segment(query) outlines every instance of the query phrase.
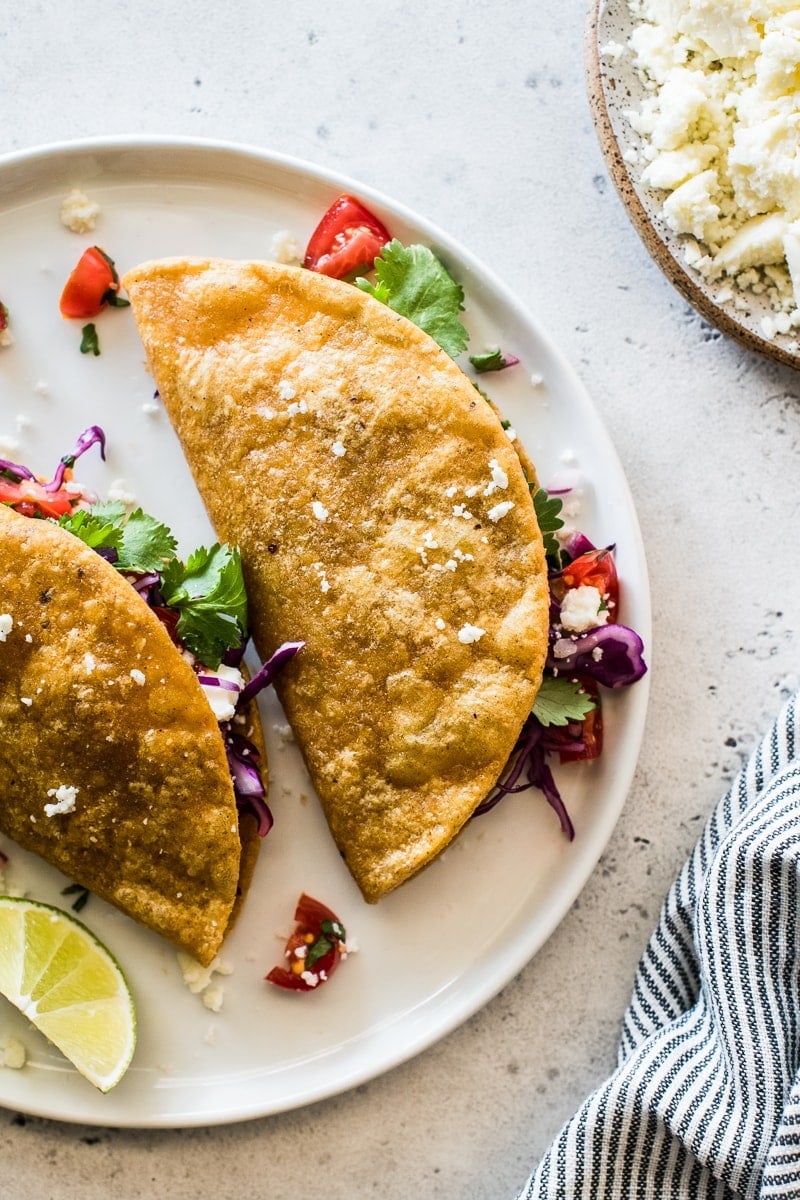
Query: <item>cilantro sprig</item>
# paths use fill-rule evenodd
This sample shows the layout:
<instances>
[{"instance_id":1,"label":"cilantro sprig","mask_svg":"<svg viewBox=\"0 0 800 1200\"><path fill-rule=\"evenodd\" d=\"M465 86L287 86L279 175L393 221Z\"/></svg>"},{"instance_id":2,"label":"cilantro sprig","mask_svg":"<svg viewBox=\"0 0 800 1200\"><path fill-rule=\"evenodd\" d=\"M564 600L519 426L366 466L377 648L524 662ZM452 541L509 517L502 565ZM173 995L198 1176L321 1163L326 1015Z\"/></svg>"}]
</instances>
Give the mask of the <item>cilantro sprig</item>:
<instances>
[{"instance_id":1,"label":"cilantro sprig","mask_svg":"<svg viewBox=\"0 0 800 1200\"><path fill-rule=\"evenodd\" d=\"M163 604L178 611L177 633L187 648L208 668L216 668L227 650L240 647L247 631L247 601L239 551L221 544L195 550L184 563L178 556L176 541L168 527L139 508L129 513L120 501L111 501L93 506L91 510L78 509L62 517L59 523L90 547L104 554L118 571L136 574L158 574L161 597Z\"/></svg>"},{"instance_id":2,"label":"cilantro sprig","mask_svg":"<svg viewBox=\"0 0 800 1200\"><path fill-rule=\"evenodd\" d=\"M565 677L556 677L545 675L534 703L533 714L543 726L565 726L571 721L582 721L596 706L596 701L583 690L579 682Z\"/></svg>"},{"instance_id":3,"label":"cilantro sprig","mask_svg":"<svg viewBox=\"0 0 800 1200\"><path fill-rule=\"evenodd\" d=\"M62 517L59 523L92 548L98 550L113 550L117 556L112 561L117 570L137 573L161 572L168 561L176 557L177 544L168 527L139 508L129 513L120 500L96 504L90 511L78 509Z\"/></svg>"},{"instance_id":4,"label":"cilantro sprig","mask_svg":"<svg viewBox=\"0 0 800 1200\"><path fill-rule=\"evenodd\" d=\"M481 373L500 371L519 363L519 358L513 355L506 355L498 346L484 352L469 356L469 361L476 372Z\"/></svg>"},{"instance_id":5,"label":"cilantro sprig","mask_svg":"<svg viewBox=\"0 0 800 1200\"><path fill-rule=\"evenodd\" d=\"M428 247L418 244L406 246L396 238L383 247L374 264L376 284L361 276L354 281L358 287L416 324L436 340L451 358L455 358L466 348L469 336L458 315L464 308L464 289L452 277L441 262Z\"/></svg>"},{"instance_id":6,"label":"cilantro sprig","mask_svg":"<svg viewBox=\"0 0 800 1200\"><path fill-rule=\"evenodd\" d=\"M226 545L216 544L208 549L199 547L184 564L175 558L168 564L162 574L161 590L167 605L176 608L180 614L176 631L190 651L207 666L217 666L226 651L239 645L247 626L247 601L239 551Z\"/></svg>"},{"instance_id":7,"label":"cilantro sprig","mask_svg":"<svg viewBox=\"0 0 800 1200\"><path fill-rule=\"evenodd\" d=\"M543 538L545 554L550 568L556 570L561 569L562 561L562 553L558 540L555 535L558 530L563 528L564 522L561 518L562 502L559 497L552 496L543 488L531 484L530 488L537 520Z\"/></svg>"},{"instance_id":8,"label":"cilantro sprig","mask_svg":"<svg viewBox=\"0 0 800 1200\"><path fill-rule=\"evenodd\" d=\"M323 920L320 926L321 932L308 948L304 961L305 969L309 969L332 950L336 944L343 944L346 936L344 928L338 921Z\"/></svg>"}]
</instances>

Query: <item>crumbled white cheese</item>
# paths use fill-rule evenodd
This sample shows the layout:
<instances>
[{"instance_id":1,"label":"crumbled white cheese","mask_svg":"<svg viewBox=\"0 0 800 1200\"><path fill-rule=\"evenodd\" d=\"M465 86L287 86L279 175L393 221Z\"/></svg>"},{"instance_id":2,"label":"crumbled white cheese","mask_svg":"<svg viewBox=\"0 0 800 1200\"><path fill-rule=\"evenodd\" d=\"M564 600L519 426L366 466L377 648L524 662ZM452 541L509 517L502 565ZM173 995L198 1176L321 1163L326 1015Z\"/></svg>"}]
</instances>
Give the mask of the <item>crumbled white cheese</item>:
<instances>
[{"instance_id":1,"label":"crumbled white cheese","mask_svg":"<svg viewBox=\"0 0 800 1200\"><path fill-rule=\"evenodd\" d=\"M331 450L334 455L338 457L342 457L346 455L346 448L341 441L336 441L331 445Z\"/></svg>"},{"instance_id":2,"label":"crumbled white cheese","mask_svg":"<svg viewBox=\"0 0 800 1200\"><path fill-rule=\"evenodd\" d=\"M503 470L495 459L489 460L489 466L491 474L491 481L484 489L483 495L488 497L496 490L501 489L505 490L508 486L508 478L507 473Z\"/></svg>"},{"instance_id":3,"label":"crumbled white cheese","mask_svg":"<svg viewBox=\"0 0 800 1200\"><path fill-rule=\"evenodd\" d=\"M486 630L482 628L466 622L458 632L457 636L459 641L464 644L470 644L478 641L485 635Z\"/></svg>"},{"instance_id":4,"label":"crumbled white cheese","mask_svg":"<svg viewBox=\"0 0 800 1200\"><path fill-rule=\"evenodd\" d=\"M27 1058L27 1052L23 1043L17 1038L11 1035L6 1035L0 1043L0 1066L11 1069L21 1069L25 1065Z\"/></svg>"},{"instance_id":5,"label":"crumbled white cheese","mask_svg":"<svg viewBox=\"0 0 800 1200\"><path fill-rule=\"evenodd\" d=\"M44 812L47 817L71 813L75 810L78 788L62 784L56 788L48 789L47 795L55 798L53 802L44 804Z\"/></svg>"},{"instance_id":6,"label":"crumbled white cheese","mask_svg":"<svg viewBox=\"0 0 800 1200\"><path fill-rule=\"evenodd\" d=\"M61 205L60 216L62 224L73 232L82 234L94 230L96 220L101 210L100 205L93 201L79 188L73 188L64 198Z\"/></svg>"},{"instance_id":7,"label":"crumbled white cheese","mask_svg":"<svg viewBox=\"0 0 800 1200\"><path fill-rule=\"evenodd\" d=\"M83 667L87 673L91 673L95 670L96 662L94 655L90 652L85 652L83 659Z\"/></svg>"},{"instance_id":8,"label":"crumbled white cheese","mask_svg":"<svg viewBox=\"0 0 800 1200\"><path fill-rule=\"evenodd\" d=\"M452 511L454 516L464 518L462 519L468 520L473 519L473 514L463 504L453 505Z\"/></svg>"},{"instance_id":9,"label":"crumbled white cheese","mask_svg":"<svg viewBox=\"0 0 800 1200\"><path fill-rule=\"evenodd\" d=\"M32 706L33 702L32 698L23 696L20 696L20 703L28 707Z\"/></svg>"},{"instance_id":10,"label":"crumbled white cheese","mask_svg":"<svg viewBox=\"0 0 800 1200\"><path fill-rule=\"evenodd\" d=\"M199 673L206 678L216 678L234 686L229 688L210 684L203 684L202 689L214 714L218 721L231 720L236 712L236 702L240 692L245 687L245 680L243 674L236 668L222 663L210 673L203 670Z\"/></svg>"},{"instance_id":11,"label":"crumbled white cheese","mask_svg":"<svg viewBox=\"0 0 800 1200\"><path fill-rule=\"evenodd\" d=\"M0 616L0 642L5 642L9 633L12 631L14 622L12 615L5 613Z\"/></svg>"},{"instance_id":12,"label":"crumbled white cheese","mask_svg":"<svg viewBox=\"0 0 800 1200\"><path fill-rule=\"evenodd\" d=\"M322 522L327 520L329 513L327 508L319 501L315 500L311 505L313 513L316 519Z\"/></svg>"},{"instance_id":13,"label":"crumbled white cheese","mask_svg":"<svg viewBox=\"0 0 800 1200\"><path fill-rule=\"evenodd\" d=\"M446 627L446 623L443 618L439 617L435 620L435 625L438 630L444 630Z\"/></svg>"},{"instance_id":14,"label":"crumbled white cheese","mask_svg":"<svg viewBox=\"0 0 800 1200\"><path fill-rule=\"evenodd\" d=\"M288 400L293 400L296 395L295 389L291 383L285 379L281 379L278 386L278 393L281 399Z\"/></svg>"},{"instance_id":15,"label":"crumbled white cheese","mask_svg":"<svg viewBox=\"0 0 800 1200\"><path fill-rule=\"evenodd\" d=\"M731 298L735 305L748 292L763 296L778 315L789 314L789 326L783 318L767 322L769 336L791 331L800 302L800 242L795 231L800 218L800 87L800 13L796 4L776 0L628 0L635 22L628 46L646 92L638 108L626 115L641 139L642 183L669 193L662 202L665 219L674 231L696 241L687 245L687 264L706 278L732 277Z\"/></svg>"},{"instance_id":16,"label":"crumbled white cheese","mask_svg":"<svg viewBox=\"0 0 800 1200\"><path fill-rule=\"evenodd\" d=\"M299 414L304 414L308 412L307 402L303 398L299 401L290 403L287 407L287 413L291 416L295 416Z\"/></svg>"},{"instance_id":17,"label":"crumbled white cheese","mask_svg":"<svg viewBox=\"0 0 800 1200\"><path fill-rule=\"evenodd\" d=\"M487 511L487 518L494 523L496 523L511 511L515 506L514 501L504 501L496 505Z\"/></svg>"},{"instance_id":18,"label":"crumbled white cheese","mask_svg":"<svg viewBox=\"0 0 800 1200\"><path fill-rule=\"evenodd\" d=\"M564 629L574 633L581 633L607 623L608 612L599 589L591 585L584 584L568 590L561 603L560 616L560 623Z\"/></svg>"},{"instance_id":19,"label":"crumbled white cheese","mask_svg":"<svg viewBox=\"0 0 800 1200\"><path fill-rule=\"evenodd\" d=\"M121 502L127 510L133 510L137 504L136 496L129 490L129 486L124 479L118 479L113 481L108 490L107 495L109 500L116 500Z\"/></svg>"},{"instance_id":20,"label":"crumbled white cheese","mask_svg":"<svg viewBox=\"0 0 800 1200\"><path fill-rule=\"evenodd\" d=\"M141 687L146 683L146 675L140 670L134 667L129 673L132 680Z\"/></svg>"},{"instance_id":21,"label":"crumbled white cheese","mask_svg":"<svg viewBox=\"0 0 800 1200\"><path fill-rule=\"evenodd\" d=\"M284 229L278 231L273 235L271 243L271 256L273 260L286 265L298 265L302 262L303 254L299 244L294 236L290 231Z\"/></svg>"},{"instance_id":22,"label":"crumbled white cheese","mask_svg":"<svg viewBox=\"0 0 800 1200\"><path fill-rule=\"evenodd\" d=\"M217 956L208 967L204 967L184 951L177 951L177 958L183 981L191 993L200 996L205 1006L215 1013L221 1011L223 1000L223 990L221 982L215 976L230 976L233 971L232 966Z\"/></svg>"}]
</instances>

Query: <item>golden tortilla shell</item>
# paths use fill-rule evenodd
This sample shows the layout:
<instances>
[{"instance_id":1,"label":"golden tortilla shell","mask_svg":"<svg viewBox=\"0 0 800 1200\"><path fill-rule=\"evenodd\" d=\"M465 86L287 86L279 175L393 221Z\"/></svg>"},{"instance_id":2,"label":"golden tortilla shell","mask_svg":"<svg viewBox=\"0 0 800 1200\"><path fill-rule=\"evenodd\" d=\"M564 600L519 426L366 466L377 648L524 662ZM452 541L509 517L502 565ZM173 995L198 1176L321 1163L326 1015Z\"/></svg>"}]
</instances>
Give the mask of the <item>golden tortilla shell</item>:
<instances>
[{"instance_id":1,"label":"golden tortilla shell","mask_svg":"<svg viewBox=\"0 0 800 1200\"><path fill-rule=\"evenodd\" d=\"M217 533L242 549L254 640L263 658L285 640L304 639L307 645L278 678L277 688L337 844L366 899L373 902L419 870L446 846L497 781L535 697L544 664L548 624L547 578L542 542L524 472L495 412L451 359L422 330L349 284L274 263L170 259L140 265L123 278L155 379Z\"/></svg>"},{"instance_id":2,"label":"golden tortilla shell","mask_svg":"<svg viewBox=\"0 0 800 1200\"><path fill-rule=\"evenodd\" d=\"M0 644L0 831L60 869L64 873L208 965L220 947L236 900L242 852L233 790L219 727L190 665L179 655L159 619L136 597L130 584L94 551L50 521L27 518L0 505L0 572L3 582L0 610L12 618L13 625ZM74 810L47 815L46 805L59 805L59 788L75 789Z\"/></svg>"}]
</instances>

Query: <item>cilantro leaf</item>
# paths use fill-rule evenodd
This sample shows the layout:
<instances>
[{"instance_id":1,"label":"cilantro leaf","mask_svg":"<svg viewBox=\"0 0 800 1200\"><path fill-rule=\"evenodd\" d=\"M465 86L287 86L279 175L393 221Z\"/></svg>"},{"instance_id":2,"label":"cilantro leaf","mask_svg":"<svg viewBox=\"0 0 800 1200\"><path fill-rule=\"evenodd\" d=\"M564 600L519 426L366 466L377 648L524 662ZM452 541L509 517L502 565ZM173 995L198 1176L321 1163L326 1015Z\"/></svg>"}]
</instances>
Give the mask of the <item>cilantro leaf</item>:
<instances>
[{"instance_id":1,"label":"cilantro leaf","mask_svg":"<svg viewBox=\"0 0 800 1200\"><path fill-rule=\"evenodd\" d=\"M334 943L321 933L314 942L308 948L304 961L305 969L309 969L333 949Z\"/></svg>"},{"instance_id":2,"label":"cilantro leaf","mask_svg":"<svg viewBox=\"0 0 800 1200\"><path fill-rule=\"evenodd\" d=\"M118 550L121 540L121 529L112 514L98 512L97 508L90 510L77 509L60 517L59 525L66 529L92 549L111 549Z\"/></svg>"},{"instance_id":3,"label":"cilantro leaf","mask_svg":"<svg viewBox=\"0 0 800 1200\"><path fill-rule=\"evenodd\" d=\"M115 564L118 569L144 573L163 570L165 562L174 559L177 551L177 543L167 526L138 508L120 522L121 541L118 550L119 558Z\"/></svg>"},{"instance_id":4,"label":"cilantro leaf","mask_svg":"<svg viewBox=\"0 0 800 1200\"><path fill-rule=\"evenodd\" d=\"M166 562L176 557L177 544L169 529L140 508L129 514L120 500L95 504L90 511L79 509L61 517L58 523L94 549L112 549L117 552L112 564L119 570L141 573L161 572Z\"/></svg>"},{"instance_id":5,"label":"cilantro leaf","mask_svg":"<svg viewBox=\"0 0 800 1200\"><path fill-rule=\"evenodd\" d=\"M355 280L357 286L416 324L431 336L453 359L467 347L468 334L457 314L464 309L464 290L449 274L444 266L428 247L416 244L407 247L395 238L384 247L374 264L377 285L362 277Z\"/></svg>"},{"instance_id":6,"label":"cilantro leaf","mask_svg":"<svg viewBox=\"0 0 800 1200\"><path fill-rule=\"evenodd\" d=\"M561 568L561 548L554 533L563 527L564 523L560 516L562 505L560 498L551 496L545 489L531 484L530 488L538 524L543 537L545 553L550 565L557 569Z\"/></svg>"},{"instance_id":7,"label":"cilantro leaf","mask_svg":"<svg viewBox=\"0 0 800 1200\"><path fill-rule=\"evenodd\" d=\"M581 684L577 681L561 677L553 677L545 675L533 706L533 714L543 726L564 726L570 721L582 721L586 715L596 707L596 702L591 696L581 690Z\"/></svg>"},{"instance_id":8,"label":"cilantro leaf","mask_svg":"<svg viewBox=\"0 0 800 1200\"><path fill-rule=\"evenodd\" d=\"M519 363L519 359L514 355L505 356L498 346L492 350L469 356L469 362L478 373L499 371Z\"/></svg>"},{"instance_id":9,"label":"cilantro leaf","mask_svg":"<svg viewBox=\"0 0 800 1200\"><path fill-rule=\"evenodd\" d=\"M83 354L91 354L94 356L99 356L101 352L96 327L93 323L88 323L82 327L82 333L80 345L80 352Z\"/></svg>"},{"instance_id":10,"label":"cilantro leaf","mask_svg":"<svg viewBox=\"0 0 800 1200\"><path fill-rule=\"evenodd\" d=\"M225 652L239 645L247 627L247 601L238 550L216 544L209 549L200 548L191 555L185 565L176 559L169 563L162 573L162 593L168 605L177 609L180 615L176 630L187 647L203 664L211 668L218 666Z\"/></svg>"}]
</instances>

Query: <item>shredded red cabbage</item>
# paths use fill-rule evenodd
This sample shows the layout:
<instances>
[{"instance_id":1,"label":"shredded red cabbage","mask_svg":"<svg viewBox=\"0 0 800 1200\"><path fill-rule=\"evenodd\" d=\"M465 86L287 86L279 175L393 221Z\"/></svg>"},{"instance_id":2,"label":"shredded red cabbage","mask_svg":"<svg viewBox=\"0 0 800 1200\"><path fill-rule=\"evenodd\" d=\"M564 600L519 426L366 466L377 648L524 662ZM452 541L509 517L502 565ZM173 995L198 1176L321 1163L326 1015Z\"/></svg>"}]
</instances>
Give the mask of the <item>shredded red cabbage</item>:
<instances>
[{"instance_id":1,"label":"shredded red cabbage","mask_svg":"<svg viewBox=\"0 0 800 1200\"><path fill-rule=\"evenodd\" d=\"M249 681L240 694L238 703L243 705L272 683L279 672L294 655L306 645L304 641L284 642L269 658Z\"/></svg>"},{"instance_id":2,"label":"shredded red cabbage","mask_svg":"<svg viewBox=\"0 0 800 1200\"><path fill-rule=\"evenodd\" d=\"M264 797L266 793L260 772L260 756L254 744L233 729L231 722L225 722L220 725L234 789L238 812L251 812L258 820L258 835L263 838L273 826L273 817Z\"/></svg>"},{"instance_id":3,"label":"shredded red cabbage","mask_svg":"<svg viewBox=\"0 0 800 1200\"><path fill-rule=\"evenodd\" d=\"M558 815L562 831L572 841L574 837L574 827L561 797L546 759L547 752L564 748L563 742L551 741L548 731L534 715L530 714L523 727L509 761L510 765L508 772L495 786L487 798L474 812L474 817L491 811L504 796L535 787L542 791L548 802ZM583 746L579 740L577 746Z\"/></svg>"},{"instance_id":4,"label":"shredded red cabbage","mask_svg":"<svg viewBox=\"0 0 800 1200\"><path fill-rule=\"evenodd\" d=\"M215 675L207 675L197 674L198 681L202 686L211 687L217 687L225 690L240 691L238 684L233 681L224 679Z\"/></svg>"},{"instance_id":5,"label":"shredded red cabbage","mask_svg":"<svg viewBox=\"0 0 800 1200\"><path fill-rule=\"evenodd\" d=\"M71 453L62 457L52 480L43 486L47 492L57 492L62 486L66 470L72 468L79 457L95 444L100 446L101 459L105 460L105 434L102 428L96 424L87 428L79 437L75 447Z\"/></svg>"},{"instance_id":6,"label":"shredded red cabbage","mask_svg":"<svg viewBox=\"0 0 800 1200\"><path fill-rule=\"evenodd\" d=\"M598 683L613 690L630 685L646 674L642 639L631 629L613 622L575 637L564 636L560 626L560 603L551 591L550 614L550 644L545 670L555 675L564 675ZM524 724L503 774L487 798L475 809L474 817L491 811L504 796L521 792L533 787L538 788L558 815L562 831L572 841L575 831L547 761L548 753L581 755L586 749L582 722L572 721L565 726L546 726L531 712ZM567 563L597 547L582 533L573 532L561 538L561 551ZM551 583L559 579L563 566L550 572Z\"/></svg>"},{"instance_id":7,"label":"shredded red cabbage","mask_svg":"<svg viewBox=\"0 0 800 1200\"><path fill-rule=\"evenodd\" d=\"M629 628L618 624L607 624L574 638L557 637L551 644L546 663L547 667L555 673L588 677L605 686L613 689L631 685L643 676L647 670L643 657L643 644L639 635Z\"/></svg>"}]
</instances>

